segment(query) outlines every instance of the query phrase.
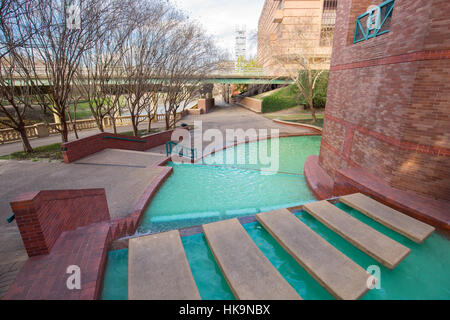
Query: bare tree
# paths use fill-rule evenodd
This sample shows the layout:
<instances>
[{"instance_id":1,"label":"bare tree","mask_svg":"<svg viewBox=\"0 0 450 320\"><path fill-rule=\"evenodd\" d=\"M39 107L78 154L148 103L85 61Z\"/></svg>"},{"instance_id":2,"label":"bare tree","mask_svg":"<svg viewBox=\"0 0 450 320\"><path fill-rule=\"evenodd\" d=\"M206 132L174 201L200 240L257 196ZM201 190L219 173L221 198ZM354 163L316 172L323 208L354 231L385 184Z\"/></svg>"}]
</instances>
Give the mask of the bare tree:
<instances>
[{"instance_id":1,"label":"bare tree","mask_svg":"<svg viewBox=\"0 0 450 320\"><path fill-rule=\"evenodd\" d=\"M0 116L7 119L0 118L0 123L5 126L13 129L19 133L22 141L24 152L29 153L33 151L33 150L27 136L25 118L26 112L32 109L32 101L31 97L32 93L32 89L29 84L29 80L26 76L22 77L17 80L17 76L23 74L22 70L13 55L7 54L0 58L0 96L1 100L0 105Z\"/></svg>"},{"instance_id":2,"label":"bare tree","mask_svg":"<svg viewBox=\"0 0 450 320\"><path fill-rule=\"evenodd\" d=\"M28 72L26 68L31 63L26 58L18 53L18 48L24 44L30 37L30 35L20 32L21 25L19 24L21 11L27 5L28 1L20 1L2 0L0 6L0 107L0 116L5 119L0 119L0 123L5 126L13 129L19 133L22 141L24 152L29 153L33 151L26 132L25 114L32 109L32 88L30 84L31 80Z\"/></svg>"},{"instance_id":3,"label":"bare tree","mask_svg":"<svg viewBox=\"0 0 450 320\"><path fill-rule=\"evenodd\" d=\"M138 135L138 125L147 119L144 115L146 109L150 108L150 104L158 103L154 96L161 88L161 76L168 59L167 48L166 44L168 35L179 22L181 18L179 14L171 5L164 2L156 0L148 3L144 3L138 9L134 18L140 22L138 26L127 39L123 47L122 60L122 66L123 74L125 78L124 82L126 105L127 112L130 114L134 134Z\"/></svg>"},{"instance_id":4,"label":"bare tree","mask_svg":"<svg viewBox=\"0 0 450 320\"><path fill-rule=\"evenodd\" d=\"M167 65L165 67L164 78L165 96L163 100L165 115L166 129L174 128L178 120L177 113L182 112L194 99L199 97L202 84L208 74L212 72L217 64L222 58L222 56L215 47L211 39L205 35L204 31L195 24L187 20L177 26L173 33L169 38L167 47L168 53Z\"/></svg>"},{"instance_id":5,"label":"bare tree","mask_svg":"<svg viewBox=\"0 0 450 320\"><path fill-rule=\"evenodd\" d=\"M34 35L21 47L20 54L27 56L28 60L32 62L29 71L35 87L41 87L48 84L49 92L45 97L48 101L40 100L39 104L43 107L50 102L52 113L61 120L57 129L61 134L62 142L68 142L67 110L70 99L72 82L81 60L83 53L91 48L95 42L102 38L108 27L113 16L109 13L117 7L119 1L81 0L77 1L67 0L31 0L21 12L22 22L22 32ZM39 68L35 61L41 62L44 68Z\"/></svg>"},{"instance_id":6,"label":"bare tree","mask_svg":"<svg viewBox=\"0 0 450 320\"><path fill-rule=\"evenodd\" d=\"M19 17L22 12L23 12L24 8L30 0L0 0L0 26L1 30L0 37L0 58L11 53L16 48L24 45L24 43L34 34L20 34L20 38L19 35L13 27L20 20Z\"/></svg>"},{"instance_id":7,"label":"bare tree","mask_svg":"<svg viewBox=\"0 0 450 320\"><path fill-rule=\"evenodd\" d=\"M116 98L111 96L116 92L116 84L120 84L120 75L117 71L120 66L123 50L123 45L137 24L133 16L126 14L130 11L125 11L121 8L112 13L115 18L108 21L113 22L107 29L101 40L96 42L92 48L84 53L81 60L81 66L75 76L75 82L78 89L88 101L88 105L100 131L104 133L104 120L106 116L115 117L115 109L118 105L112 101Z\"/></svg>"},{"instance_id":8,"label":"bare tree","mask_svg":"<svg viewBox=\"0 0 450 320\"><path fill-rule=\"evenodd\" d=\"M316 86L318 81L324 72L329 69L330 59L330 54L323 54L320 52L319 41L324 41L319 37L332 37L332 33L328 33L320 35L320 28L308 21L302 20L290 27L292 30L285 30L282 39L273 39L273 35L269 34L259 34L258 37L259 44L264 51L265 49L267 59L264 63L271 65L276 71L280 75L289 77L296 85L300 93L304 98L312 116L313 123L317 122L314 105L314 98L316 94Z\"/></svg>"}]
</instances>

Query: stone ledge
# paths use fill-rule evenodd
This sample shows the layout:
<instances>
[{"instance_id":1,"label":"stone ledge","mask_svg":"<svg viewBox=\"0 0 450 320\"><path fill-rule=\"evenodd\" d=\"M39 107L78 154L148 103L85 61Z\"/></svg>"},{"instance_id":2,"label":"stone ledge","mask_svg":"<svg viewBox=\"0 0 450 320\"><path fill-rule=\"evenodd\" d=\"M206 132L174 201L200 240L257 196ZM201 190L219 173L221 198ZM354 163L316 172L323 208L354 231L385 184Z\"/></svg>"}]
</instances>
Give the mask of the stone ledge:
<instances>
[{"instance_id":1,"label":"stone ledge","mask_svg":"<svg viewBox=\"0 0 450 320\"><path fill-rule=\"evenodd\" d=\"M310 189L316 198L320 200L328 199L333 197L333 187L334 183L331 177L320 167L319 162L319 157L315 155L310 155L306 160L304 166L304 171L305 179Z\"/></svg>"},{"instance_id":2,"label":"stone ledge","mask_svg":"<svg viewBox=\"0 0 450 320\"><path fill-rule=\"evenodd\" d=\"M346 195L359 192L369 196L378 201L394 209L424 222L450 231L450 205L447 201L434 199L423 196L413 192L396 189L390 186L371 175L361 168L353 168L336 171L334 181L319 164L319 158L316 156L310 156L306 161L304 170L305 178L310 189L319 200Z\"/></svg>"}]
</instances>

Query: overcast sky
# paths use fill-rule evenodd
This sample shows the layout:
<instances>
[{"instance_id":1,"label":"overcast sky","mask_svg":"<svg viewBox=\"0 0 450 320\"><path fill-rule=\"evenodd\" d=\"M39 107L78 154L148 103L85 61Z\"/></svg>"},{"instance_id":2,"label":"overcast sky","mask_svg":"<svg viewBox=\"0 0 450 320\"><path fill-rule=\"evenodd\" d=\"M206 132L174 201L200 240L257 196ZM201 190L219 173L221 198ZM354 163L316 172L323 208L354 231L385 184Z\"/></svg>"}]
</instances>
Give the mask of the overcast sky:
<instances>
[{"instance_id":1,"label":"overcast sky","mask_svg":"<svg viewBox=\"0 0 450 320\"><path fill-rule=\"evenodd\" d=\"M263 0L171 0L176 4L187 12L192 19L199 21L210 34L214 36L218 45L231 53L229 54L234 54L234 35L235 25L246 25L247 33L247 49L248 55L256 55L256 41L250 41L251 34L256 32L259 18L261 12L265 1Z\"/></svg>"}]
</instances>

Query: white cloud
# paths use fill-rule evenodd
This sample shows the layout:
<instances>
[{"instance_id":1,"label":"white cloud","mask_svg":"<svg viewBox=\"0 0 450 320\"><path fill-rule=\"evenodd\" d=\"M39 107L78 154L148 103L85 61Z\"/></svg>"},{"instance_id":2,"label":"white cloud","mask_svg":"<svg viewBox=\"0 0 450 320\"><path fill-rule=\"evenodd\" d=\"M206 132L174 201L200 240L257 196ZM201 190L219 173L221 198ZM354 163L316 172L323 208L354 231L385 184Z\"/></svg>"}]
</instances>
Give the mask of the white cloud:
<instances>
[{"instance_id":1,"label":"white cloud","mask_svg":"<svg viewBox=\"0 0 450 320\"><path fill-rule=\"evenodd\" d=\"M235 35L234 33L235 25L246 25L247 33L247 52L251 55L256 55L256 43L250 39L252 33L256 32L260 15L265 1L263 0L172 0L178 7L185 10L192 19L199 22L204 27L207 32L213 36L216 41L217 45L228 51L232 54L234 53Z\"/></svg>"}]
</instances>

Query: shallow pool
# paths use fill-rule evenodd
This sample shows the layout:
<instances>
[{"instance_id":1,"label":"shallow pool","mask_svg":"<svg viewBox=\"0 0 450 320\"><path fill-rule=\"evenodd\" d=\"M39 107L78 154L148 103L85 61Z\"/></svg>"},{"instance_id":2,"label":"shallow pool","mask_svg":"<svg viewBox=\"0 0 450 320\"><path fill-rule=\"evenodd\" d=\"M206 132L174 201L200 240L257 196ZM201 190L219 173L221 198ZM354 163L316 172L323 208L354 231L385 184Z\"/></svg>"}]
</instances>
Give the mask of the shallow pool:
<instances>
[{"instance_id":1,"label":"shallow pool","mask_svg":"<svg viewBox=\"0 0 450 320\"><path fill-rule=\"evenodd\" d=\"M156 232L202 224L232 217L248 215L271 210L277 208L300 205L315 199L307 186L303 173L303 169L306 158L310 155L319 153L321 136L303 136L301 137L290 137L244 144L218 152L203 159L200 163L192 164L182 164L170 163L174 170L172 174L157 193L144 215L138 232L145 233L150 231ZM252 157L267 149L265 155L270 159L275 149L279 151L278 164L272 166L266 165L266 159L258 156L256 160ZM274 144L279 144L276 149Z\"/></svg>"},{"instance_id":2,"label":"shallow pool","mask_svg":"<svg viewBox=\"0 0 450 320\"><path fill-rule=\"evenodd\" d=\"M174 172L156 195L146 213L140 231L161 231L206 223L222 219L268 211L275 208L293 206L314 200L302 175L304 162L310 154L318 154L321 137L292 137L279 139L280 159L279 173L272 175L262 175L259 170L268 170L260 163L251 163L243 160L254 152L260 142L246 144L222 151L208 157L201 164L171 164L174 168ZM329 229L307 213L302 211L295 213L297 217L334 246L366 270L370 266L379 266L381 272L380 289L372 289L362 299L450 299L450 273L448 269L450 262L450 240L435 232L422 244L417 244L343 204L335 205L368 225L411 249L411 253L393 270L389 270ZM246 231L263 253L303 299L334 299L331 295L322 287L293 259L259 223L255 222L243 225ZM181 238L184 249L202 299L235 299L210 250L203 233ZM109 252L102 295L102 299L128 299L128 249L115 251ZM234 156L221 163L231 152Z\"/></svg>"},{"instance_id":3,"label":"shallow pool","mask_svg":"<svg viewBox=\"0 0 450 320\"><path fill-rule=\"evenodd\" d=\"M297 217L334 246L366 270L370 266L375 265L380 267L381 274L380 281L381 288L369 291L362 299L378 300L393 299L450 299L450 274L447 269L450 264L450 240L435 232L420 245L387 228L343 204L335 205L356 218L411 249L410 254L393 270L389 270L333 232L310 215L303 211L296 213ZM276 241L259 223L255 222L243 225L245 229L262 252L303 299L310 300L335 299L309 275ZM183 237L182 242L196 283L202 299L234 299L233 295L218 267L203 234L198 234L191 236ZM109 253L103 293L103 299L127 299L127 265L128 249Z\"/></svg>"}]
</instances>

